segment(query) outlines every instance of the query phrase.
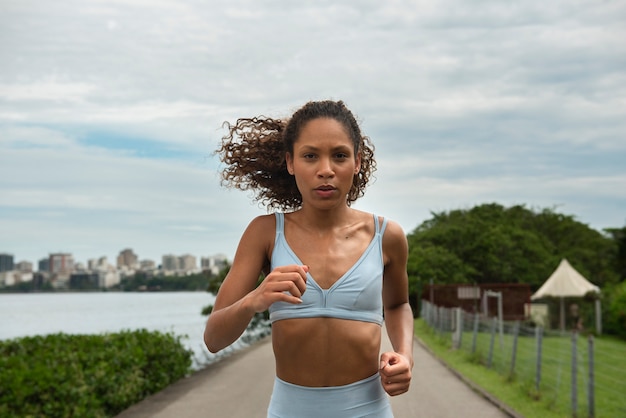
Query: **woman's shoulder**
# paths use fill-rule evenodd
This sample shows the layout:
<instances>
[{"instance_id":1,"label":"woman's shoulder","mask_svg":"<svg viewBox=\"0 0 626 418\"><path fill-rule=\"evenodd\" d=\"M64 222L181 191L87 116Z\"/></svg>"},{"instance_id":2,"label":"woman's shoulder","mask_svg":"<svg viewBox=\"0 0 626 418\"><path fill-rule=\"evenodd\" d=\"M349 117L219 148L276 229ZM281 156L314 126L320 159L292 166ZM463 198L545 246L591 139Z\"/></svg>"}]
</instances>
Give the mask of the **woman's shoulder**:
<instances>
[{"instance_id":1,"label":"woman's shoulder","mask_svg":"<svg viewBox=\"0 0 626 418\"><path fill-rule=\"evenodd\" d=\"M355 210L364 222L370 225L374 228L374 224L372 222L372 218L378 223L380 229L384 227L383 236L383 245L402 246L406 240L406 236L404 231L400 224L394 220L380 214L356 210Z\"/></svg>"},{"instance_id":2,"label":"woman's shoulder","mask_svg":"<svg viewBox=\"0 0 626 418\"><path fill-rule=\"evenodd\" d=\"M372 219L376 219L381 227L384 224L386 224L385 231L389 231L393 235L399 234L404 236L404 232L401 226L397 222L390 218L380 214L376 213L361 211L355 209L360 215L366 222Z\"/></svg>"},{"instance_id":3,"label":"woman's shoulder","mask_svg":"<svg viewBox=\"0 0 626 418\"><path fill-rule=\"evenodd\" d=\"M274 240L276 225L275 216L272 214L268 215L261 215L254 218L250 221L242 236L241 237L237 253L249 258L250 254L258 254L263 253L263 257L267 258L271 251Z\"/></svg>"},{"instance_id":4,"label":"woman's shoulder","mask_svg":"<svg viewBox=\"0 0 626 418\"><path fill-rule=\"evenodd\" d=\"M398 222L387 218L386 221L386 226L382 238L382 247L386 269L393 265L402 265L406 266L406 262L408 255L408 239L403 229Z\"/></svg>"},{"instance_id":5,"label":"woman's shoulder","mask_svg":"<svg viewBox=\"0 0 626 418\"><path fill-rule=\"evenodd\" d=\"M402 247L406 244L407 238L405 233L403 229L399 223L391 219L379 216L379 221L385 220L386 224L383 237L383 245L399 246Z\"/></svg>"},{"instance_id":6,"label":"woman's shoulder","mask_svg":"<svg viewBox=\"0 0 626 418\"><path fill-rule=\"evenodd\" d=\"M254 231L252 232L258 233L274 231L276 226L276 218L275 214L268 214L264 215L260 215L254 218L249 222L247 230Z\"/></svg>"},{"instance_id":7,"label":"woman's shoulder","mask_svg":"<svg viewBox=\"0 0 626 418\"><path fill-rule=\"evenodd\" d=\"M393 234L399 234L405 237L405 233L403 229L399 223L393 219L387 218L381 216L378 218L385 219L386 219L386 230L388 230Z\"/></svg>"}]
</instances>

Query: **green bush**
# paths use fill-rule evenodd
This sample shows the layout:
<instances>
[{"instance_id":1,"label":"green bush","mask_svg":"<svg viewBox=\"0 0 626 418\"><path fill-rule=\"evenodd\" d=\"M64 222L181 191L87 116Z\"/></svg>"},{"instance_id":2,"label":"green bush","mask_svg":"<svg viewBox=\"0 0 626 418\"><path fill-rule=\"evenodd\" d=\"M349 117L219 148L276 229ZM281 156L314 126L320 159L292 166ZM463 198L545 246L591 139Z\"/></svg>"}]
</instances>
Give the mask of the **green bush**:
<instances>
[{"instance_id":1,"label":"green bush","mask_svg":"<svg viewBox=\"0 0 626 418\"><path fill-rule=\"evenodd\" d=\"M183 346L179 337L166 333L139 330L97 335L79 335L57 334L29 337L0 341L0 417L110 417L185 376L190 370L192 353Z\"/></svg>"},{"instance_id":2,"label":"green bush","mask_svg":"<svg viewBox=\"0 0 626 418\"><path fill-rule=\"evenodd\" d=\"M626 281L619 284L604 289L605 299L603 303L603 309L604 329L606 333L615 335L623 339L626 339Z\"/></svg>"}]
</instances>

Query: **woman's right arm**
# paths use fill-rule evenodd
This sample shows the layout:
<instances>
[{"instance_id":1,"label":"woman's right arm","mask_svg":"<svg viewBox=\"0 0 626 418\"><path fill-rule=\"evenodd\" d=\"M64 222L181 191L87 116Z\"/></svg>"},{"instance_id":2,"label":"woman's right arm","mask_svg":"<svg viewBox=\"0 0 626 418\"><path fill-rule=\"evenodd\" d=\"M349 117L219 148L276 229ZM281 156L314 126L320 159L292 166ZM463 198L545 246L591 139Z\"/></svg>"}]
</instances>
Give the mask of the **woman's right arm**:
<instances>
[{"instance_id":1,"label":"woman's right arm","mask_svg":"<svg viewBox=\"0 0 626 418\"><path fill-rule=\"evenodd\" d=\"M242 335L255 313L267 310L271 304L277 301L283 301L291 303L301 303L300 298L306 287L306 267L296 265L279 267L270 273L258 287L257 283L263 267L267 262L269 251L275 235L275 223L273 215L257 217L249 224L240 241L230 270L219 289L212 312L209 316L205 327L204 340L208 350L214 353L230 345Z\"/></svg>"}]
</instances>

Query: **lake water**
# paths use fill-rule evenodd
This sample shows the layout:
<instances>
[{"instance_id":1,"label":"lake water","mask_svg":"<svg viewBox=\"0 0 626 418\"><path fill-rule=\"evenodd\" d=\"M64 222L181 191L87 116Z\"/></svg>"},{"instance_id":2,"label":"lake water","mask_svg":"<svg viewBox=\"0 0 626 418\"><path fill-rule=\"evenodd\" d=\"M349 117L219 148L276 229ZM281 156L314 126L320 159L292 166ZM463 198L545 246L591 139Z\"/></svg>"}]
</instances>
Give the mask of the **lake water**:
<instances>
[{"instance_id":1,"label":"lake water","mask_svg":"<svg viewBox=\"0 0 626 418\"><path fill-rule=\"evenodd\" d=\"M217 355L210 353L204 345L203 334L206 317L200 313L202 308L213 303L215 298L210 292L150 292L144 293L126 292L72 293L0 294L0 339L9 339L26 336L43 335L62 332L69 334L96 334L126 330L146 329L152 331L171 332L182 337L181 342L194 353L193 369L198 369L245 346L241 340Z\"/></svg>"}]
</instances>

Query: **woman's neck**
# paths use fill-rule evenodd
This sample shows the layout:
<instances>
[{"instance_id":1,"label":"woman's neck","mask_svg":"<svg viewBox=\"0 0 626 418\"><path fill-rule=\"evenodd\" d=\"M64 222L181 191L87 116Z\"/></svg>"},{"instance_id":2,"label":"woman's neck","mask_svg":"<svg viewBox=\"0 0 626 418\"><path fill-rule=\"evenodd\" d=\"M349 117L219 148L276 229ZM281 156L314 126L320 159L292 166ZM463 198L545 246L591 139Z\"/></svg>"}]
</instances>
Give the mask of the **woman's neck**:
<instances>
[{"instance_id":1,"label":"woman's neck","mask_svg":"<svg viewBox=\"0 0 626 418\"><path fill-rule=\"evenodd\" d=\"M335 229L333 228L344 226L348 223L350 223L354 210L345 205L330 209L316 209L318 208L304 206L295 213L300 223L304 226L320 230Z\"/></svg>"}]
</instances>

